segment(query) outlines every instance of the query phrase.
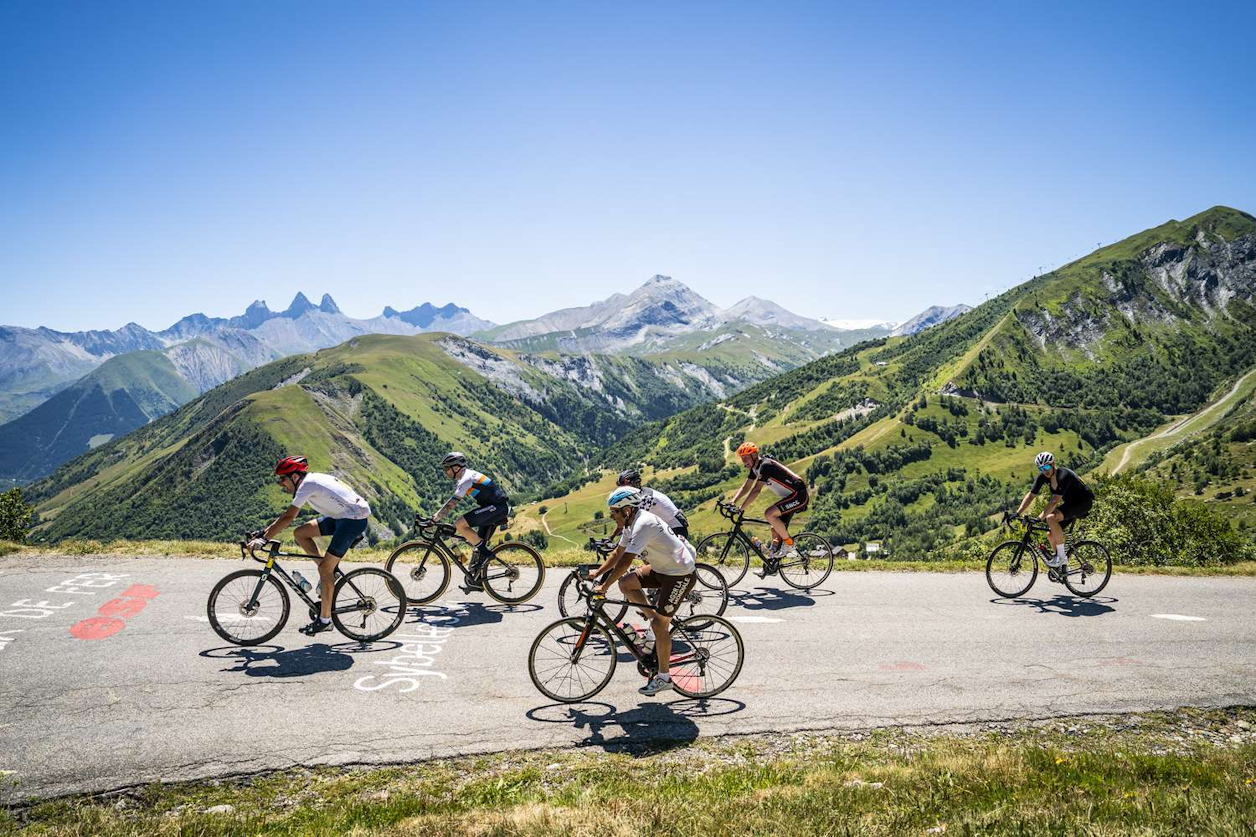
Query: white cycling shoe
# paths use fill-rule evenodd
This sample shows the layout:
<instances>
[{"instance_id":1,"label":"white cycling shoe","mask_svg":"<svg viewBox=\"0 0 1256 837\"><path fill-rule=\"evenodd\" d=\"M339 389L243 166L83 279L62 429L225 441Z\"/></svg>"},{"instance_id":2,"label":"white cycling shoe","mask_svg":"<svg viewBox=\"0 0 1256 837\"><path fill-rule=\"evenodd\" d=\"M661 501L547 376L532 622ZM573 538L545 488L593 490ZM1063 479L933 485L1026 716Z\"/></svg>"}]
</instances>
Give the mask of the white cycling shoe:
<instances>
[{"instance_id":1,"label":"white cycling shoe","mask_svg":"<svg viewBox=\"0 0 1256 837\"><path fill-rule=\"evenodd\" d=\"M638 690L641 695L648 696L654 696L661 692L673 690L674 686L673 682L670 677L665 677L660 674L656 674L649 682Z\"/></svg>"}]
</instances>

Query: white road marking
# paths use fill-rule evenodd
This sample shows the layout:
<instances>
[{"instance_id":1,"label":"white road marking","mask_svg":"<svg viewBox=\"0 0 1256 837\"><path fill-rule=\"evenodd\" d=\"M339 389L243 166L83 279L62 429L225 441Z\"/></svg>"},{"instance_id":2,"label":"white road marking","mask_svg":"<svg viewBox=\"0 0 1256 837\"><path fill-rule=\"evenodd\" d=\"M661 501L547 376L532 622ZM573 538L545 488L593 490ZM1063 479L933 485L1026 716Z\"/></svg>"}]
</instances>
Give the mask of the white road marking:
<instances>
[{"instance_id":1,"label":"white road marking","mask_svg":"<svg viewBox=\"0 0 1256 837\"><path fill-rule=\"evenodd\" d=\"M274 620L270 617L264 616L246 617L242 615L237 615L227 614L219 617L219 623L254 622L269 622ZM187 615L184 619L206 623L210 622L207 616L203 616Z\"/></svg>"},{"instance_id":2,"label":"white road marking","mask_svg":"<svg viewBox=\"0 0 1256 837\"><path fill-rule=\"evenodd\" d=\"M758 616L736 616L728 618L732 621L746 623L777 623L785 620L777 618Z\"/></svg>"},{"instance_id":3,"label":"white road marking","mask_svg":"<svg viewBox=\"0 0 1256 837\"><path fill-rule=\"evenodd\" d=\"M1152 618L1165 619L1175 621L1208 621L1203 617L1175 614L1152 614Z\"/></svg>"}]
</instances>

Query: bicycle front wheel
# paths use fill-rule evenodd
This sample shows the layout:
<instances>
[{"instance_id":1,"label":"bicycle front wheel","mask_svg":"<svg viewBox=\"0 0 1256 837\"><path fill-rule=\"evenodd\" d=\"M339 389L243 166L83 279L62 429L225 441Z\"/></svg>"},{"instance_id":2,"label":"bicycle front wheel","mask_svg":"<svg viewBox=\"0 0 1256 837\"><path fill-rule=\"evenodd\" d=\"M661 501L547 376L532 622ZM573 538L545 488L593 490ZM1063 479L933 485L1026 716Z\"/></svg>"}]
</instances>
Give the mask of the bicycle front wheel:
<instances>
[{"instance_id":1,"label":"bicycle front wheel","mask_svg":"<svg viewBox=\"0 0 1256 837\"><path fill-rule=\"evenodd\" d=\"M987 560L986 575L989 586L999 596L1005 598L1016 598L1027 592L1032 586L1038 574L1038 564L1033 554L1021 541L1008 541L996 546Z\"/></svg>"},{"instance_id":2,"label":"bicycle front wheel","mask_svg":"<svg viewBox=\"0 0 1256 837\"><path fill-rule=\"evenodd\" d=\"M559 610L563 617L580 615L581 603L578 586L579 579L576 571L572 571L564 580L559 588L558 601ZM615 614L605 610L609 606L604 605L604 611L611 621L618 623L622 622L627 612L627 605L621 605Z\"/></svg>"},{"instance_id":3,"label":"bicycle front wheel","mask_svg":"<svg viewBox=\"0 0 1256 837\"><path fill-rule=\"evenodd\" d=\"M387 637L399 627L406 613L407 601L402 584L393 574L373 567L367 567L354 570L342 576L335 585L332 602L332 621L341 633L360 642L368 642Z\"/></svg>"},{"instance_id":4,"label":"bicycle front wheel","mask_svg":"<svg viewBox=\"0 0 1256 837\"><path fill-rule=\"evenodd\" d=\"M535 550L523 543L511 541L494 548L491 556L484 567L482 580L487 594L499 602L507 604L519 604L527 601L537 594L543 585L545 568L542 558Z\"/></svg>"},{"instance_id":5,"label":"bicycle front wheel","mask_svg":"<svg viewBox=\"0 0 1256 837\"><path fill-rule=\"evenodd\" d=\"M730 590L742 580L749 566L749 552L745 544L731 531L708 536L699 543L696 550L697 561L713 566L724 579L727 586Z\"/></svg>"},{"instance_id":6,"label":"bicycle front wheel","mask_svg":"<svg viewBox=\"0 0 1256 837\"><path fill-rule=\"evenodd\" d=\"M270 640L281 631L290 613L290 596L274 575L266 576L262 570L247 569L234 572L221 579L212 590L207 601L207 616L213 630L225 641L244 646L259 644Z\"/></svg>"},{"instance_id":7,"label":"bicycle front wheel","mask_svg":"<svg viewBox=\"0 0 1256 837\"><path fill-rule=\"evenodd\" d=\"M416 541L401 545L389 557L384 568L402 582L407 602L411 605L425 605L437 600L447 589L450 579L450 564L443 550L432 541Z\"/></svg>"},{"instance_id":8,"label":"bicycle front wheel","mask_svg":"<svg viewBox=\"0 0 1256 837\"><path fill-rule=\"evenodd\" d=\"M785 582L796 589L809 590L824 582L832 571L834 559L832 547L825 538L813 533L804 532L794 536L797 557L782 558L779 563L779 572Z\"/></svg>"},{"instance_id":9,"label":"bicycle front wheel","mask_svg":"<svg viewBox=\"0 0 1256 837\"><path fill-rule=\"evenodd\" d=\"M728 605L728 589L722 575L712 566L700 563L695 566L696 582L679 606L673 618L680 619L703 616L721 616Z\"/></svg>"},{"instance_id":10,"label":"bicycle front wheel","mask_svg":"<svg viewBox=\"0 0 1256 837\"><path fill-rule=\"evenodd\" d=\"M739 675L744 659L744 646L739 633L731 623L719 616L697 616L681 620L673 620L670 631L672 644L669 662L669 669L675 691L692 698L711 697L727 689Z\"/></svg>"},{"instance_id":11,"label":"bicycle front wheel","mask_svg":"<svg viewBox=\"0 0 1256 837\"><path fill-rule=\"evenodd\" d=\"M536 688L550 699L561 702L579 702L593 697L608 684L618 663L614 640L605 628L591 619L567 618L552 623L537 636L531 647L528 660L529 674Z\"/></svg>"},{"instance_id":12,"label":"bicycle front wheel","mask_svg":"<svg viewBox=\"0 0 1256 837\"><path fill-rule=\"evenodd\" d=\"M1088 540L1073 544L1068 553L1068 571L1063 580L1068 589L1076 595L1083 597L1092 597L1104 589L1111 576L1112 562L1107 549L1097 542Z\"/></svg>"}]
</instances>

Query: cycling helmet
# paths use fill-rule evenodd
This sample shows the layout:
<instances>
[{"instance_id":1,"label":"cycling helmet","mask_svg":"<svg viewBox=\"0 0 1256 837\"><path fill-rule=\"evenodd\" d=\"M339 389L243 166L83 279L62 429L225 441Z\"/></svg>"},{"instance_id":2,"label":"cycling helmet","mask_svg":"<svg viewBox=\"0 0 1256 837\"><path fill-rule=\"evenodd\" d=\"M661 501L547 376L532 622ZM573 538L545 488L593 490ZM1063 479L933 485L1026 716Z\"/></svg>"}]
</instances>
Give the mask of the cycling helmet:
<instances>
[{"instance_id":1,"label":"cycling helmet","mask_svg":"<svg viewBox=\"0 0 1256 837\"><path fill-rule=\"evenodd\" d=\"M277 463L273 473L278 476L286 475L294 473L303 473L308 472L308 462L306 457L302 456L290 456L280 459Z\"/></svg>"},{"instance_id":2,"label":"cycling helmet","mask_svg":"<svg viewBox=\"0 0 1256 837\"><path fill-rule=\"evenodd\" d=\"M754 455L758 453L758 449L757 445L751 442L745 442L739 446L736 452L738 456Z\"/></svg>"},{"instance_id":3,"label":"cycling helmet","mask_svg":"<svg viewBox=\"0 0 1256 837\"><path fill-rule=\"evenodd\" d=\"M640 488L642 479L640 473L634 469L628 469L621 472L618 476L617 485L622 486L629 485L635 487Z\"/></svg>"},{"instance_id":4,"label":"cycling helmet","mask_svg":"<svg viewBox=\"0 0 1256 837\"><path fill-rule=\"evenodd\" d=\"M641 493L639 489L625 486L618 488L611 492L607 499L607 506L612 509L628 507L635 507L639 504L641 497Z\"/></svg>"},{"instance_id":5,"label":"cycling helmet","mask_svg":"<svg viewBox=\"0 0 1256 837\"><path fill-rule=\"evenodd\" d=\"M460 452L455 451L447 454L442 460L442 468L448 468L458 466L466 467L467 463L467 459L466 455Z\"/></svg>"},{"instance_id":6,"label":"cycling helmet","mask_svg":"<svg viewBox=\"0 0 1256 837\"><path fill-rule=\"evenodd\" d=\"M1054 457L1052 453L1044 451L1038 454L1035 459L1036 466L1040 468L1046 466L1050 466L1054 465Z\"/></svg>"}]
</instances>

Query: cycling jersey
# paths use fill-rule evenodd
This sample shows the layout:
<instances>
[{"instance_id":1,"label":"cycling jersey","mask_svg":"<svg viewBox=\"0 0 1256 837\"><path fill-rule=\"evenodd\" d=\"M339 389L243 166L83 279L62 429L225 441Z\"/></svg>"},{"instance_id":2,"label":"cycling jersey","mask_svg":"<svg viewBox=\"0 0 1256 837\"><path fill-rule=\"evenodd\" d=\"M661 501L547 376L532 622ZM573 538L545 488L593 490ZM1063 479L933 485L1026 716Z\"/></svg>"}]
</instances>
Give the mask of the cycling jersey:
<instances>
[{"instance_id":1,"label":"cycling jersey","mask_svg":"<svg viewBox=\"0 0 1256 837\"><path fill-rule=\"evenodd\" d=\"M1056 481L1056 487L1050 488L1050 475L1040 472L1035 480L1031 489L1031 493L1037 495L1044 486L1049 487L1051 495L1061 495L1063 506L1075 508L1093 503L1094 497L1093 493L1081 480L1075 472L1070 469L1057 466L1055 475Z\"/></svg>"},{"instance_id":2,"label":"cycling jersey","mask_svg":"<svg viewBox=\"0 0 1256 837\"><path fill-rule=\"evenodd\" d=\"M492 505L507 506L509 501L506 493L499 484L485 475L464 467L455 487L454 496L459 499L469 496L475 499L478 505L482 507Z\"/></svg>"},{"instance_id":3,"label":"cycling jersey","mask_svg":"<svg viewBox=\"0 0 1256 837\"><path fill-rule=\"evenodd\" d=\"M806 494L807 490L804 480L780 463L771 457L763 456L751 470L751 475L758 481L766 483L767 487L780 497L787 498L799 493Z\"/></svg>"},{"instance_id":4,"label":"cycling jersey","mask_svg":"<svg viewBox=\"0 0 1256 837\"><path fill-rule=\"evenodd\" d=\"M695 572L696 558L693 547L673 533L664 521L652 513L639 509L621 536L620 544L628 554L639 556L660 574L682 576Z\"/></svg>"},{"instance_id":5,"label":"cycling jersey","mask_svg":"<svg viewBox=\"0 0 1256 837\"><path fill-rule=\"evenodd\" d=\"M687 528L687 519L670 498L661 492L648 488L642 488L641 497L638 507L644 511L648 511L662 519L672 530Z\"/></svg>"},{"instance_id":6,"label":"cycling jersey","mask_svg":"<svg viewBox=\"0 0 1256 837\"><path fill-rule=\"evenodd\" d=\"M364 520L370 516L370 505L352 488L332 475L314 472L309 472L302 480L290 504L299 508L308 505L321 514L333 519Z\"/></svg>"}]
</instances>

